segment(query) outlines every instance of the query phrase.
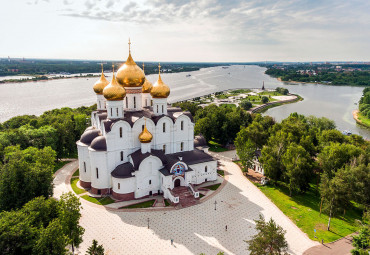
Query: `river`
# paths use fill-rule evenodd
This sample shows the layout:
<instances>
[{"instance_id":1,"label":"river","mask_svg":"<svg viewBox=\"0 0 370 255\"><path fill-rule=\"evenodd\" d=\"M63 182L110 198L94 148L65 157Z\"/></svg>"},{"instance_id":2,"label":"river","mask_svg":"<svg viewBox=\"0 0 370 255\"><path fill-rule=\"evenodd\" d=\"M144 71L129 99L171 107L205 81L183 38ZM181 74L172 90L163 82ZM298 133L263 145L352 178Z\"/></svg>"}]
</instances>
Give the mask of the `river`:
<instances>
[{"instance_id":1,"label":"river","mask_svg":"<svg viewBox=\"0 0 370 255\"><path fill-rule=\"evenodd\" d=\"M265 68L257 66L230 66L229 68L215 67L202 69L194 72L182 73L162 74L162 79L171 89L171 94L168 102L173 102L191 98L222 90L233 88L254 88L261 87L264 80L266 88L287 87L290 92L298 94L305 99L302 101L269 109L265 114L274 117L278 122L287 117L290 113L295 112L306 115L314 115L320 117L326 117L335 121L339 130L349 130L356 134L359 134L370 139L370 130L357 125L352 116L352 111L357 109L357 103L362 94L363 87L321 85L317 84L299 84L293 85L281 82L276 79L264 74ZM88 106L93 104L96 100L92 87L97 78L72 78L33 82L0 84L0 123L10 118L18 115L29 114L39 115L46 111L54 108ZM148 80L154 83L157 78L157 74L147 76ZM187 73L192 76L186 77ZM112 74L107 74L110 78Z\"/></svg>"}]
</instances>

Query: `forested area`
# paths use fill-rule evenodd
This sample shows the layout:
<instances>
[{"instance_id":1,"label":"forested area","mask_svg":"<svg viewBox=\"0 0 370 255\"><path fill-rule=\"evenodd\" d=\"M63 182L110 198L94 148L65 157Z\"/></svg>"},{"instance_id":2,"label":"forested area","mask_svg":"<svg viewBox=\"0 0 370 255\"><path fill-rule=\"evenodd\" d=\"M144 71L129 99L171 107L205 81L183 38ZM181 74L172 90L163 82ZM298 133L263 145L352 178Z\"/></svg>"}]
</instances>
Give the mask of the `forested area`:
<instances>
[{"instance_id":1,"label":"forested area","mask_svg":"<svg viewBox=\"0 0 370 255\"><path fill-rule=\"evenodd\" d=\"M367 118L370 119L370 87L368 87L363 90L363 94L359 102L359 110L362 115Z\"/></svg>"},{"instance_id":2,"label":"forested area","mask_svg":"<svg viewBox=\"0 0 370 255\"><path fill-rule=\"evenodd\" d=\"M321 202L320 209L328 213L329 217L328 230L330 229L330 220L333 216L344 213L355 206L364 211L369 210L370 200L370 144L360 136L356 135L345 136L335 128L335 123L325 118L317 118L313 116L307 117L294 113L280 123L275 123L267 116L256 116L250 125L241 129L236 138L235 143L237 151L243 165L250 167L254 159L256 150L261 150L261 156L259 160L262 164L265 172L270 181L270 185L283 185L287 187L291 197L304 193L314 187L320 195Z\"/></svg>"},{"instance_id":3,"label":"forested area","mask_svg":"<svg viewBox=\"0 0 370 255\"><path fill-rule=\"evenodd\" d=\"M317 71L317 75L302 74L298 72L301 69L307 68L312 69L312 66L299 66L301 67L289 68L283 70L278 68L270 67L264 72L267 74L279 78L283 81L309 82L312 83L329 83L332 85L345 85L366 86L370 86L370 70L362 71L355 71L347 72L331 70L332 69Z\"/></svg>"},{"instance_id":4,"label":"forested area","mask_svg":"<svg viewBox=\"0 0 370 255\"><path fill-rule=\"evenodd\" d=\"M69 254L65 247L69 244L73 248L81 243L84 229L79 226L80 210L79 198L70 193L63 195L59 202L53 199L53 178L54 168L57 160L63 157L76 157L76 142L88 125L89 118L92 110L96 109L95 105L91 107L82 107L75 109L65 108L48 111L41 116L27 115L14 117L0 125L0 251L4 254Z\"/></svg>"}]
</instances>

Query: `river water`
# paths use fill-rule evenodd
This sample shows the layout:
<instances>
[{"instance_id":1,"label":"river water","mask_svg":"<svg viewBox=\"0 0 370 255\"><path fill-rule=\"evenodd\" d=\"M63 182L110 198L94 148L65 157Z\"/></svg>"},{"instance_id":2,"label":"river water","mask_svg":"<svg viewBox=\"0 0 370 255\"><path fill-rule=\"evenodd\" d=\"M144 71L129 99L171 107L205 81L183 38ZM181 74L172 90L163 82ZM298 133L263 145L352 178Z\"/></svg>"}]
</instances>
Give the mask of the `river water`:
<instances>
[{"instance_id":1,"label":"river water","mask_svg":"<svg viewBox=\"0 0 370 255\"><path fill-rule=\"evenodd\" d=\"M289 84L281 82L276 79L264 74L265 68L257 66L232 66L228 68L219 67L205 68L198 71L183 73L162 74L162 79L171 89L171 94L168 102L173 102L232 88L254 88L261 87L264 80L266 88L287 87L290 92L298 94L303 97L303 101L269 109L265 114L274 117L278 122L287 117L290 113L295 112L306 115L314 115L320 117L326 117L335 121L339 130L349 130L356 134L359 134L369 139L370 131L356 124L352 116L352 111L357 109L357 103L362 94L363 87L337 86L310 84ZM0 123L16 115L31 114L39 115L47 110L64 107L75 107L92 105L97 100L92 87L97 78L73 78L55 80L19 83L0 84ZM154 83L158 75L147 75L148 80ZM187 73L192 76L186 77ZM106 75L111 77L111 73Z\"/></svg>"}]
</instances>

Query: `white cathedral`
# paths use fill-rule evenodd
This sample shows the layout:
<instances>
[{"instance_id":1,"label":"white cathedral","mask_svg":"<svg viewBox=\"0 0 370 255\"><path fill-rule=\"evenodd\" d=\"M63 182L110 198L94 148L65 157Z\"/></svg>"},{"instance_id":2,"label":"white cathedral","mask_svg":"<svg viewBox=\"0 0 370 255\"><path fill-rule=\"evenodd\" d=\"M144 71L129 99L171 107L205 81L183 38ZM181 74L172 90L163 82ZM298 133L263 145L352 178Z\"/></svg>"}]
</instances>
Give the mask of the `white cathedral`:
<instances>
[{"instance_id":1,"label":"white cathedral","mask_svg":"<svg viewBox=\"0 0 370 255\"><path fill-rule=\"evenodd\" d=\"M217 179L217 161L205 152L205 140L201 137L194 138L194 124L191 114L183 111L179 108L171 107L167 104L167 98L170 93L170 88L162 81L160 73L160 64L158 80L153 86L145 77L144 71L134 62L129 46L129 55L126 62L119 69L115 76L113 68L113 76L111 82L106 81L103 71L100 78L93 87L97 97L97 110L92 113L91 120L91 126L87 128L77 143L79 164L80 185L95 195L109 195L118 200L131 200L161 194L175 204L179 203L181 196L176 190L188 190L196 198L200 197L196 185Z\"/></svg>"}]
</instances>

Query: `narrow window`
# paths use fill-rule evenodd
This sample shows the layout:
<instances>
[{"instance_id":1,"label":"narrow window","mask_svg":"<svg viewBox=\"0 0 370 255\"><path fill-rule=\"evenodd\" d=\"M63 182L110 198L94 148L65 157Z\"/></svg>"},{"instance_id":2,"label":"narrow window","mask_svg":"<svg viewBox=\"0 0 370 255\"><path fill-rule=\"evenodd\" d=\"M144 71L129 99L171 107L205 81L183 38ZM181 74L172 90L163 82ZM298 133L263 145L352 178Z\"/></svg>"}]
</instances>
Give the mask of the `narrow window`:
<instances>
[{"instance_id":1,"label":"narrow window","mask_svg":"<svg viewBox=\"0 0 370 255\"><path fill-rule=\"evenodd\" d=\"M163 125L163 132L166 132L166 126L164 122Z\"/></svg>"},{"instance_id":2,"label":"narrow window","mask_svg":"<svg viewBox=\"0 0 370 255\"><path fill-rule=\"evenodd\" d=\"M126 96L126 108L128 108L128 98Z\"/></svg>"},{"instance_id":3,"label":"narrow window","mask_svg":"<svg viewBox=\"0 0 370 255\"><path fill-rule=\"evenodd\" d=\"M118 183L118 189L120 189L120 183Z\"/></svg>"},{"instance_id":4,"label":"narrow window","mask_svg":"<svg viewBox=\"0 0 370 255\"><path fill-rule=\"evenodd\" d=\"M142 125L142 132L144 129L144 125Z\"/></svg>"},{"instance_id":5,"label":"narrow window","mask_svg":"<svg viewBox=\"0 0 370 255\"><path fill-rule=\"evenodd\" d=\"M164 106L162 104L162 113L164 113Z\"/></svg>"},{"instance_id":6,"label":"narrow window","mask_svg":"<svg viewBox=\"0 0 370 255\"><path fill-rule=\"evenodd\" d=\"M124 159L123 155L124 156L123 151L122 150L120 153L121 159L122 162Z\"/></svg>"},{"instance_id":7,"label":"narrow window","mask_svg":"<svg viewBox=\"0 0 370 255\"><path fill-rule=\"evenodd\" d=\"M181 123L181 130L183 130L184 124L182 120Z\"/></svg>"},{"instance_id":8,"label":"narrow window","mask_svg":"<svg viewBox=\"0 0 370 255\"><path fill-rule=\"evenodd\" d=\"M113 115L112 111L112 107L111 110L110 108L111 116Z\"/></svg>"},{"instance_id":9,"label":"narrow window","mask_svg":"<svg viewBox=\"0 0 370 255\"><path fill-rule=\"evenodd\" d=\"M157 113L159 113L158 104L157 106Z\"/></svg>"},{"instance_id":10,"label":"narrow window","mask_svg":"<svg viewBox=\"0 0 370 255\"><path fill-rule=\"evenodd\" d=\"M99 176L98 167L97 169L96 167L96 177L98 180Z\"/></svg>"},{"instance_id":11,"label":"narrow window","mask_svg":"<svg viewBox=\"0 0 370 255\"><path fill-rule=\"evenodd\" d=\"M149 185L151 185L152 181L150 179L149 181Z\"/></svg>"},{"instance_id":12,"label":"narrow window","mask_svg":"<svg viewBox=\"0 0 370 255\"><path fill-rule=\"evenodd\" d=\"M117 107L116 109L117 116L118 118L118 111L119 111Z\"/></svg>"},{"instance_id":13,"label":"narrow window","mask_svg":"<svg viewBox=\"0 0 370 255\"><path fill-rule=\"evenodd\" d=\"M122 138L123 133L122 135L123 132L121 131L123 131L121 126L119 130L120 134L120 138Z\"/></svg>"},{"instance_id":14,"label":"narrow window","mask_svg":"<svg viewBox=\"0 0 370 255\"><path fill-rule=\"evenodd\" d=\"M134 97L134 108L136 108L136 97Z\"/></svg>"},{"instance_id":15,"label":"narrow window","mask_svg":"<svg viewBox=\"0 0 370 255\"><path fill-rule=\"evenodd\" d=\"M205 172L207 172L207 166L205 166Z\"/></svg>"},{"instance_id":16,"label":"narrow window","mask_svg":"<svg viewBox=\"0 0 370 255\"><path fill-rule=\"evenodd\" d=\"M181 146L180 150L183 151L183 142L181 142Z\"/></svg>"},{"instance_id":17,"label":"narrow window","mask_svg":"<svg viewBox=\"0 0 370 255\"><path fill-rule=\"evenodd\" d=\"M99 107L101 110L101 101L99 101Z\"/></svg>"},{"instance_id":18,"label":"narrow window","mask_svg":"<svg viewBox=\"0 0 370 255\"><path fill-rule=\"evenodd\" d=\"M163 147L163 151L165 154L166 150L166 145L164 143Z\"/></svg>"},{"instance_id":19,"label":"narrow window","mask_svg":"<svg viewBox=\"0 0 370 255\"><path fill-rule=\"evenodd\" d=\"M86 162L84 162L84 172L86 172Z\"/></svg>"},{"instance_id":20,"label":"narrow window","mask_svg":"<svg viewBox=\"0 0 370 255\"><path fill-rule=\"evenodd\" d=\"M153 100L151 100L151 106L153 106Z\"/></svg>"}]
</instances>

